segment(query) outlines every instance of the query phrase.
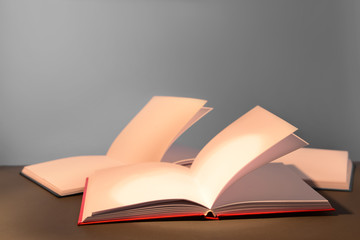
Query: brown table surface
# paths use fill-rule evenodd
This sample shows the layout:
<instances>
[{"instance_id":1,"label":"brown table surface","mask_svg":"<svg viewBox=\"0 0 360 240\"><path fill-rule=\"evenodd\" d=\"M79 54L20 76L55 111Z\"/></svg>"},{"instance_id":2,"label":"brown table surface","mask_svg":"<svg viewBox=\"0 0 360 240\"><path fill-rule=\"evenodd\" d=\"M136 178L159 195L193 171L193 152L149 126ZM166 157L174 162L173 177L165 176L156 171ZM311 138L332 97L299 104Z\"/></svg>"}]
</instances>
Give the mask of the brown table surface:
<instances>
[{"instance_id":1,"label":"brown table surface","mask_svg":"<svg viewBox=\"0 0 360 240\"><path fill-rule=\"evenodd\" d=\"M353 188L351 192L341 191L318 191L326 197L336 209L336 212L318 213L311 213L272 215L265 215L254 217L245 217L221 220L171 220L113 223L81 226L77 226L77 222L82 195L78 195L61 198L56 197L19 174L22 167L6 166L0 167L0 239L173 239L253 239L360 239L360 163L356 165L354 176Z\"/></svg>"}]
</instances>

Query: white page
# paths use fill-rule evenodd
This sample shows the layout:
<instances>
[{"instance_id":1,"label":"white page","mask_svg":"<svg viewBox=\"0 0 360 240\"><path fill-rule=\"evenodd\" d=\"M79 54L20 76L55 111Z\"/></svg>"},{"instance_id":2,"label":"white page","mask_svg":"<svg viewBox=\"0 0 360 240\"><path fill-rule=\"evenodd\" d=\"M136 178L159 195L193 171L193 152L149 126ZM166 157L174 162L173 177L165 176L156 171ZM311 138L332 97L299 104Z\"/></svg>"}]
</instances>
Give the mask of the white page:
<instances>
[{"instance_id":1,"label":"white page","mask_svg":"<svg viewBox=\"0 0 360 240\"><path fill-rule=\"evenodd\" d=\"M238 180L223 193L214 204L214 208L219 208L231 205L235 205L238 203L249 203L251 202L259 204L269 202L279 202L286 206L286 203L301 202L307 203L311 202L315 203L320 202L329 208L331 208L327 200L309 186L300 178L284 165L280 163L269 163L255 170L242 178Z\"/></svg>"},{"instance_id":2,"label":"white page","mask_svg":"<svg viewBox=\"0 0 360 240\"><path fill-rule=\"evenodd\" d=\"M78 156L76 157L72 157L60 159L32 165L24 167L23 173L36 181L60 195L67 195L82 192L84 187L86 177L93 173L96 170L124 165L124 163L120 161L112 159L106 156Z\"/></svg>"},{"instance_id":3,"label":"white page","mask_svg":"<svg viewBox=\"0 0 360 240\"><path fill-rule=\"evenodd\" d=\"M226 190L229 187L235 182L250 172L257 169L260 166L271 161L302 147L308 144L293 133L287 137L279 142L263 153L258 156L258 157L248 164L235 174L231 180L226 184L218 195L216 199L221 196L222 192Z\"/></svg>"},{"instance_id":4,"label":"white page","mask_svg":"<svg viewBox=\"0 0 360 240\"><path fill-rule=\"evenodd\" d=\"M238 177L242 176L255 168L260 166L273 159L264 159L260 162L252 161L267 150L294 132L296 128L280 118L262 108L257 106L241 117L226 128L216 136L203 148L195 159L191 168L192 175L196 178L200 185L205 196L207 196L206 207L210 208L219 194L229 181L242 169L246 167L250 164L253 166L246 171L244 171Z\"/></svg>"},{"instance_id":5,"label":"white page","mask_svg":"<svg viewBox=\"0 0 360 240\"><path fill-rule=\"evenodd\" d=\"M204 113L202 108L207 101L203 100L190 98L166 97L157 96L152 98L140 112L134 117L113 142L106 155L113 159L117 159L126 163L131 163L160 161L162 157L170 146L179 135L179 132L183 132L188 127L210 111L208 107Z\"/></svg>"},{"instance_id":6,"label":"white page","mask_svg":"<svg viewBox=\"0 0 360 240\"><path fill-rule=\"evenodd\" d=\"M189 169L181 166L169 163L142 163L99 171L89 177L88 187L87 189L82 221L88 217L94 212L102 211L115 208L125 207L130 205L160 200L183 199L199 203L205 202L197 184L191 175Z\"/></svg>"}]
</instances>

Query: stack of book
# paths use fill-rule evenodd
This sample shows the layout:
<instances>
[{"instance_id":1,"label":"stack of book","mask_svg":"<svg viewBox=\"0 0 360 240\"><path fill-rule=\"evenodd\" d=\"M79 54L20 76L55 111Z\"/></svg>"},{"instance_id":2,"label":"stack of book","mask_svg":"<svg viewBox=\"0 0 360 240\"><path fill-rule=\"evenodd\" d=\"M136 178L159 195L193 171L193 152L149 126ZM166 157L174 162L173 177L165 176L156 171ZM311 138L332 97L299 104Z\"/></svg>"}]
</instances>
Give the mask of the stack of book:
<instances>
[{"instance_id":1,"label":"stack of book","mask_svg":"<svg viewBox=\"0 0 360 240\"><path fill-rule=\"evenodd\" d=\"M346 151L303 148L309 144L293 133L298 129L258 105L243 115L215 136L199 153L193 152L184 159L173 158L168 162L164 162L164 155L177 138L213 108L205 107L206 100L174 97L153 97L122 131L112 144L105 156L82 156L59 159L24 167L21 174L58 196L66 196L83 192L83 197L78 221L78 225L118 221L128 221L150 219L188 217L199 217L209 219L221 219L229 216L334 210L330 203L313 188L319 188L343 190L350 190L352 170L353 166Z\"/></svg>"}]
</instances>

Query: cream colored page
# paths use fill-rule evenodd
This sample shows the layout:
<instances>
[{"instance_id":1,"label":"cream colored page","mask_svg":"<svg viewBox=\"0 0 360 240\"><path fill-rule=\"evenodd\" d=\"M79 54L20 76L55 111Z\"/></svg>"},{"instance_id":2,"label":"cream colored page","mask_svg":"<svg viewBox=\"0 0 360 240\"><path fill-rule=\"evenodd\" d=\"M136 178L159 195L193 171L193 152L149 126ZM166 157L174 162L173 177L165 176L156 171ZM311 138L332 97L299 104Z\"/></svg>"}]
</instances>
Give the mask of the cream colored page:
<instances>
[{"instance_id":1,"label":"cream colored page","mask_svg":"<svg viewBox=\"0 0 360 240\"><path fill-rule=\"evenodd\" d=\"M132 163L154 161L160 161L163 155L173 142L175 138L193 118L200 110L206 102L205 100L188 98L170 97L153 97L147 104L131 121L122 131L112 144L107 154L111 158L120 160L125 163Z\"/></svg>"},{"instance_id":2,"label":"cream colored page","mask_svg":"<svg viewBox=\"0 0 360 240\"><path fill-rule=\"evenodd\" d=\"M80 156L64 158L36 164L24 167L22 172L36 181L60 195L67 195L82 192L85 184L85 179L95 171L108 168L126 165L121 161L107 157L108 156L97 155L95 156ZM166 153L162 160L163 161L173 162L182 159L196 155L199 150L192 149L188 147L184 147L177 145L173 145Z\"/></svg>"},{"instance_id":3,"label":"cream colored page","mask_svg":"<svg viewBox=\"0 0 360 240\"><path fill-rule=\"evenodd\" d=\"M217 196L231 179L243 168L250 164L255 164L257 167L266 162L260 162L262 164L250 163L264 152L294 132L296 128L273 114L262 108L257 106L241 117L226 128L216 136L203 148L195 159L191 169L192 174L197 180L203 191L203 194L207 196L206 206L211 207Z\"/></svg>"},{"instance_id":4,"label":"cream colored page","mask_svg":"<svg viewBox=\"0 0 360 240\"><path fill-rule=\"evenodd\" d=\"M260 166L272 161L295 150L307 145L307 142L306 142L294 134L291 134L261 154L248 164L243 167L240 171L236 173L233 177L222 189L218 195L215 200L221 198L222 198L222 193L235 182L239 179L256 169Z\"/></svg>"},{"instance_id":5,"label":"cream colored page","mask_svg":"<svg viewBox=\"0 0 360 240\"><path fill-rule=\"evenodd\" d=\"M319 187L336 187L336 183L340 185L347 182L348 155L347 151L332 150L322 149L306 148L302 148L293 152L274 161L274 162L278 162L283 163L290 166L292 170L293 170L305 180L309 181L313 185ZM325 185L328 183L333 185Z\"/></svg>"},{"instance_id":6,"label":"cream colored page","mask_svg":"<svg viewBox=\"0 0 360 240\"><path fill-rule=\"evenodd\" d=\"M183 199L199 203L204 202L196 183L190 174L190 169L170 163L142 163L116 168L108 169L103 171L99 171L90 176L86 193L86 199L84 207L83 217L82 222L94 212L123 207L135 204L161 200Z\"/></svg>"},{"instance_id":7,"label":"cream colored page","mask_svg":"<svg viewBox=\"0 0 360 240\"><path fill-rule=\"evenodd\" d=\"M40 183L61 195L82 192L85 182L86 177L93 173L95 171L104 168L119 166L124 164L120 161L115 160L105 156L79 156L77 157L70 157L27 166L24 168L23 172L33 178Z\"/></svg>"},{"instance_id":8,"label":"cream colored page","mask_svg":"<svg viewBox=\"0 0 360 240\"><path fill-rule=\"evenodd\" d=\"M314 202L326 202L328 201L310 187L288 168L284 165L280 163L269 163L253 171L237 181L225 191L221 197L215 203L214 208L222 207L228 205L233 205L237 203L246 202L283 202L284 207L291 201L305 202L309 201Z\"/></svg>"}]
</instances>

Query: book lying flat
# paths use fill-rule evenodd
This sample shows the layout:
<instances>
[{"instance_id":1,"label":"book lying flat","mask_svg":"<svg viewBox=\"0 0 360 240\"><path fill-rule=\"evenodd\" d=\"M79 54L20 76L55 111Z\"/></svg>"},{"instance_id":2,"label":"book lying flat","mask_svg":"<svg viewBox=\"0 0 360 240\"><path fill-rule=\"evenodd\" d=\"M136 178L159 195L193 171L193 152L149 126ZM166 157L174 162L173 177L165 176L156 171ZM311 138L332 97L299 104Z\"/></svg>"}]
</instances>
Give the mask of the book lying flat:
<instances>
[{"instance_id":1,"label":"book lying flat","mask_svg":"<svg viewBox=\"0 0 360 240\"><path fill-rule=\"evenodd\" d=\"M97 171L88 178L84 192L78 225L103 222L122 221L188 216L204 216L216 218L222 216L282 212L315 211L325 211L333 209L327 200L323 198L297 176L282 165L273 165L254 171L256 169L277 158L306 145L306 142L294 134L296 128L263 108L257 106L238 119L218 134L200 151L190 168L168 163L141 163Z\"/></svg>"},{"instance_id":2,"label":"book lying flat","mask_svg":"<svg viewBox=\"0 0 360 240\"><path fill-rule=\"evenodd\" d=\"M351 183L353 168L353 164L348 155L348 151L308 148L302 148L293 152L274 161L275 162L283 163L288 166L306 182L311 186L318 189L347 190L351 190Z\"/></svg>"},{"instance_id":3,"label":"book lying flat","mask_svg":"<svg viewBox=\"0 0 360 240\"><path fill-rule=\"evenodd\" d=\"M212 109L204 106L207 101L198 99L174 97L166 97L156 96L151 99L120 133L110 147L106 155L102 156L78 156L59 159L27 166L22 169L21 174L38 184L57 196L65 196L82 192L85 184L86 177L96 170L141 162L160 162L164 154L177 138Z\"/></svg>"}]
</instances>

